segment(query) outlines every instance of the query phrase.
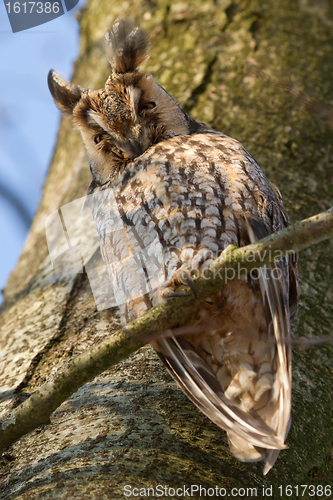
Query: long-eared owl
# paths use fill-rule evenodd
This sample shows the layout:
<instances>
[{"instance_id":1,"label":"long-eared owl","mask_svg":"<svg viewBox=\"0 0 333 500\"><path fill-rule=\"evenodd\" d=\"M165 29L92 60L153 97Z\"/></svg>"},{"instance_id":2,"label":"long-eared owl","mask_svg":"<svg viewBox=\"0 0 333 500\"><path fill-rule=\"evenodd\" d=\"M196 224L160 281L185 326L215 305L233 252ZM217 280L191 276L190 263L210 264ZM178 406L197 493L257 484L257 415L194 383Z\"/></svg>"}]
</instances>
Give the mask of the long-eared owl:
<instances>
[{"instance_id":1,"label":"long-eared owl","mask_svg":"<svg viewBox=\"0 0 333 500\"><path fill-rule=\"evenodd\" d=\"M149 38L143 29L134 28L129 20L116 21L107 36L112 71L103 89L94 91L69 84L53 71L49 73L49 88L56 104L61 110L72 114L75 125L81 133L89 159L93 178L88 189L92 199L92 209L104 263L123 284L124 297L120 306L122 321L126 323L140 316L155 305L176 296L179 284L186 283L195 297L194 274L201 274L229 244L244 246L285 227L289 222L279 190L269 182L258 164L238 141L190 117L151 75L137 69L149 56ZM264 474L270 470L284 444L290 422L291 398L291 370L290 319L296 314L298 298L297 255L292 255L253 273L236 276L203 302L198 313L180 323L169 337L157 335L152 344L176 382L195 405L216 424L227 431L230 449L237 458L244 461L265 460ZM155 250L147 251L140 276L124 265L126 258L144 252L156 238L161 249L158 264ZM151 268L159 268L158 286L144 289L133 298L130 293L137 280L151 276ZM116 203L122 227L118 230L112 219L111 207Z\"/></svg>"}]
</instances>

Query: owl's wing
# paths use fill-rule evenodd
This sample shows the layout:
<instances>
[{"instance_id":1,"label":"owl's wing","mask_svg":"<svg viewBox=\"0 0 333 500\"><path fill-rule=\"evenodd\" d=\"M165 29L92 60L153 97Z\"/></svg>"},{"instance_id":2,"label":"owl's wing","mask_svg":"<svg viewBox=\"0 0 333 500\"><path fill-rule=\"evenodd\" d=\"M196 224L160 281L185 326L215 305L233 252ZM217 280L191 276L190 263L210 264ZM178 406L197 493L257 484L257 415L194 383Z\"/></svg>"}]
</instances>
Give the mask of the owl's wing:
<instances>
[{"instance_id":1,"label":"owl's wing","mask_svg":"<svg viewBox=\"0 0 333 500\"><path fill-rule=\"evenodd\" d=\"M298 310L298 305L300 293L299 283L298 278L298 252L294 252L288 255L289 265L289 302L290 318L291 320L295 318L297 314ZM283 203L282 196L279 189L271 182L270 184L275 195L282 218L284 226L287 227L291 224L287 213Z\"/></svg>"},{"instance_id":2,"label":"owl's wing","mask_svg":"<svg viewBox=\"0 0 333 500\"><path fill-rule=\"evenodd\" d=\"M284 259L276 263L265 266L266 271L264 274L262 267L259 271L259 279L261 291L265 305L266 313L269 318L268 324L273 326L272 338L268 340L276 344L276 372L271 399L266 409L265 421L270 427L275 430L277 436L280 441L284 442L288 433L290 425L291 401L292 354L291 349L291 342L290 317L288 299L288 271L286 260ZM248 220L248 232L252 244L268 235L266 231L262 231L262 227ZM279 454L279 450L271 450L266 452L265 461L264 474L267 474L274 464ZM273 275L275 269L279 270L282 272ZM268 327L268 337L270 337L270 327Z\"/></svg>"},{"instance_id":3,"label":"owl's wing","mask_svg":"<svg viewBox=\"0 0 333 500\"><path fill-rule=\"evenodd\" d=\"M228 432L231 431L252 446L274 450L287 448L278 438L275 433L255 412L249 413L243 411L229 399L225 396L214 374L188 341L172 337L166 339L154 340L152 344L170 373L187 396L197 407L217 425Z\"/></svg>"},{"instance_id":4,"label":"owl's wing","mask_svg":"<svg viewBox=\"0 0 333 500\"><path fill-rule=\"evenodd\" d=\"M268 342L274 350L275 378L268 403L260 415L254 410L244 411L235 403L225 395L216 377L210 368L197 352L192 344L183 338L172 337L155 340L152 344L170 373L184 392L195 405L218 426L227 431L231 450L239 459L247 461L255 461L265 459L264 475L268 472L275 462L281 449L287 448L284 443L290 424L291 396L291 342L289 314L285 280L287 272L286 262L265 266L265 272L259 272L259 280L268 326L267 330ZM268 234L264 225L258 221L247 220L248 237L252 243ZM272 277L275 267L280 268L282 272Z\"/></svg>"}]
</instances>

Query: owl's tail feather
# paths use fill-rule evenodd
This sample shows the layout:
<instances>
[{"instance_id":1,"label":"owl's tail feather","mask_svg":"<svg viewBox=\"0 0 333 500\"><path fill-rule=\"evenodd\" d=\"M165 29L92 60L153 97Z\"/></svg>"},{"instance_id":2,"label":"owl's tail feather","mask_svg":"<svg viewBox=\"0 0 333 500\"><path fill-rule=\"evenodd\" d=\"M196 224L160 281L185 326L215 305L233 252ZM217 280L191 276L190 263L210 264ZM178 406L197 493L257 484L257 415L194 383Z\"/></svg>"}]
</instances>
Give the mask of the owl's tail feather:
<instances>
[{"instance_id":1,"label":"owl's tail feather","mask_svg":"<svg viewBox=\"0 0 333 500\"><path fill-rule=\"evenodd\" d=\"M175 380L193 403L217 425L227 431L233 431L241 438L245 440L253 446L275 450L287 448L277 437L274 432L254 411L246 412L240 409L238 405L225 396L214 374L189 342L184 339L166 338L152 341L155 349Z\"/></svg>"}]
</instances>

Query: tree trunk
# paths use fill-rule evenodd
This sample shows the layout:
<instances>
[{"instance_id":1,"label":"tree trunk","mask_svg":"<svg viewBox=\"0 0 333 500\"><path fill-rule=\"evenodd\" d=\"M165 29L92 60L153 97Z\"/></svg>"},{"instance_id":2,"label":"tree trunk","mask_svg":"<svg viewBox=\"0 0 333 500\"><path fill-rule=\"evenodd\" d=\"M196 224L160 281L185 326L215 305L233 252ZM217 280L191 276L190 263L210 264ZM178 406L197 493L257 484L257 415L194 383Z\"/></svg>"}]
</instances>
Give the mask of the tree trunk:
<instances>
[{"instance_id":1,"label":"tree trunk","mask_svg":"<svg viewBox=\"0 0 333 500\"><path fill-rule=\"evenodd\" d=\"M154 74L161 85L194 117L241 141L260 164L270 180L279 186L292 221L310 216L333 206L333 149L332 144L333 108L329 106L333 88L331 69L333 65L333 10L330 1L291 0L241 1L216 0L184 2L154 0L125 2L119 1L91 0L81 14L81 52L75 65L74 82L86 88L103 87L110 69L104 55L103 44L104 31L116 18L137 15L137 20L152 36L153 53L145 68ZM216 498L234 488L243 488L238 496L248 498L252 495L246 488L257 488L257 497L265 497L262 487L272 487L272 498L282 498L280 486L291 485L296 496L296 486L301 484L326 485L333 480L332 451L333 429L331 388L333 384L333 350L331 344L294 352L292 426L287 442L289 449L281 454L273 470L264 479L261 463L243 464L230 456L225 434L201 414L177 388L149 345L78 391L52 415L51 422L19 440L2 457L0 499L103 499L136 498L134 488L153 488L160 484L171 490L150 492L150 498L169 498L175 489L193 486L193 498L205 498L204 492L196 491L196 485L208 489L207 495ZM0 320L3 362L1 372L1 413L2 417L61 367L65 360L99 343L120 326L116 309L106 317L97 311L86 274L58 277L50 264L44 226L46 217L60 206L84 195L90 179L89 167L78 132L73 130L71 118L63 117L56 148L44 189L43 198L19 263L8 282ZM300 257L301 303L299 315L292 326L294 336L321 336L331 333L333 274L331 265L332 245L331 239L303 252ZM177 498L188 498L186 490L179 491Z\"/></svg>"}]
</instances>

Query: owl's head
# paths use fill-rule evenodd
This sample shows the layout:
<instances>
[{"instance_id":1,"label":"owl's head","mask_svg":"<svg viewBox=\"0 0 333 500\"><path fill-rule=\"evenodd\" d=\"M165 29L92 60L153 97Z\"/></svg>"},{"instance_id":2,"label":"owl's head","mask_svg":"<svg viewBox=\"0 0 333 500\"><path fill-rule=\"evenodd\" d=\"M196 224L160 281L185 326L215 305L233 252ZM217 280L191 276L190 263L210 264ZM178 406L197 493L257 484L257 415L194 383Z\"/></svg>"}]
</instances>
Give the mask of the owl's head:
<instances>
[{"instance_id":1,"label":"owl's head","mask_svg":"<svg viewBox=\"0 0 333 500\"><path fill-rule=\"evenodd\" d=\"M52 70L49 72L48 81L50 91L56 104L61 111L72 114L75 123L82 135L88 154L95 185L103 185L135 159L153 145L174 136L188 134L191 120L172 97L157 83L151 75L138 70L139 66L149 57L149 37L143 29L135 28L129 20L116 21L106 37L108 50L112 71L103 89L94 91L71 85Z\"/></svg>"}]
</instances>

